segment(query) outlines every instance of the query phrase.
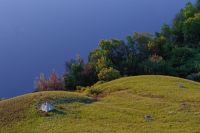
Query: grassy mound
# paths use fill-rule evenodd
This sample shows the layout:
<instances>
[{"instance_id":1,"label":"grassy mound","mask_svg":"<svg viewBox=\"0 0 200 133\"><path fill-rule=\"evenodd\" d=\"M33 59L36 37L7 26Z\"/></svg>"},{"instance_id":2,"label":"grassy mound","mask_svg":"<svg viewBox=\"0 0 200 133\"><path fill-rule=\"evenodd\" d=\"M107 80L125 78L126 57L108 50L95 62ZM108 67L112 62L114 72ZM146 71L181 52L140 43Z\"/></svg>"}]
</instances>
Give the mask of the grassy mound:
<instances>
[{"instance_id":1,"label":"grassy mound","mask_svg":"<svg viewBox=\"0 0 200 133\"><path fill-rule=\"evenodd\" d=\"M199 122L200 124L200 83L172 77L162 76L137 76L135 77L131 77L123 78L106 83L93 85L88 92L98 92L98 95L102 97L97 101L84 95L84 94L64 92L46 92L30 94L3 101L0 102L0 132L3 133L60 133L74 133L78 132L85 133L91 132L92 133L105 133L116 132L120 133L145 132L183 132L192 133L200 131ZM37 104L45 100L49 100L53 101L56 107L55 111L45 114L37 110Z\"/></svg>"}]
</instances>

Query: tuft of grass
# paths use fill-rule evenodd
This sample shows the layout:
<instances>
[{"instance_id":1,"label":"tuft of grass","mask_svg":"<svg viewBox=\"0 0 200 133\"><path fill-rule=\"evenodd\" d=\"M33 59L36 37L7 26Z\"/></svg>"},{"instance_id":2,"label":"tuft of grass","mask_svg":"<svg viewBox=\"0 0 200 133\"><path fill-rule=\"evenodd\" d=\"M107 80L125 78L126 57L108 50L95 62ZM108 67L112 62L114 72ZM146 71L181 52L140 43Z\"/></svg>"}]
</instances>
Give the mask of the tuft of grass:
<instances>
[{"instance_id":1,"label":"tuft of grass","mask_svg":"<svg viewBox=\"0 0 200 133\"><path fill-rule=\"evenodd\" d=\"M0 102L0 133L7 133L61 133L65 132L70 133L74 133L78 132L85 133L131 133L135 132L140 133L146 132L153 133L158 132L167 133L171 132L176 133L180 133L185 132L189 133L200 132L199 122L200 124L200 83L195 82L175 77L146 75L146 76L127 77L105 83L97 84L86 90L95 95L104 95L97 101L85 95L85 93L57 92L46 92L30 94L3 101ZM38 114L36 107L37 104L46 99L51 99L54 103L56 110L48 113L48 116ZM184 88L180 88L180 83L184 85Z\"/></svg>"},{"instance_id":2,"label":"tuft of grass","mask_svg":"<svg viewBox=\"0 0 200 133\"><path fill-rule=\"evenodd\" d=\"M87 89L86 89L85 93L86 92L88 96L96 97L100 96L103 92L103 90L101 88L91 87Z\"/></svg>"}]
</instances>

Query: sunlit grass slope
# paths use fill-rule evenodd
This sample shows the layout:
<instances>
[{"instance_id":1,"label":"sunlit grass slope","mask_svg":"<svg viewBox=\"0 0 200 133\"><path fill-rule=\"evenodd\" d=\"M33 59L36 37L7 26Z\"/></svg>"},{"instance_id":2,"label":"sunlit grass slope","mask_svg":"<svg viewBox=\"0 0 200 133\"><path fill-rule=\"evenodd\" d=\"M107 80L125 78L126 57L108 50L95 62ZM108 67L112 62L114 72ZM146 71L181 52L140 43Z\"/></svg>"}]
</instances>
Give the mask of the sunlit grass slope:
<instances>
[{"instance_id":1,"label":"sunlit grass slope","mask_svg":"<svg viewBox=\"0 0 200 133\"><path fill-rule=\"evenodd\" d=\"M160 76L139 76L135 77L131 77L123 78L110 82L94 86L93 88L102 90L103 92L102 96L97 101L78 93L62 92L46 92L30 94L3 101L0 102L0 132L3 133L113 133L111 132L120 133L134 133L132 132L142 133L171 132L190 133L200 132L200 83L172 77ZM46 114L37 111L37 104L46 100L52 100L56 106L56 110L50 113Z\"/></svg>"}]
</instances>

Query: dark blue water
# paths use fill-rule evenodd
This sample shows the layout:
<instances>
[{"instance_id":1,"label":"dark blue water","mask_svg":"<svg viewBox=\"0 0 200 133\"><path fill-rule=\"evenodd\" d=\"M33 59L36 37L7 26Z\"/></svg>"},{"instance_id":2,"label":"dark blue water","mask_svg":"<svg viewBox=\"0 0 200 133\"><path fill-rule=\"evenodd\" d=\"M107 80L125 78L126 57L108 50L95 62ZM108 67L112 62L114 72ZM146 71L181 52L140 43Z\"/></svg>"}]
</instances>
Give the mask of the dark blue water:
<instances>
[{"instance_id":1,"label":"dark blue water","mask_svg":"<svg viewBox=\"0 0 200 133\"><path fill-rule=\"evenodd\" d=\"M11 97L33 91L33 82L36 77L41 72L48 74L54 69L60 74L64 72L64 64L66 60L73 57L78 53L82 55L86 60L89 51L97 47L99 40L114 37L124 39L126 35L131 34L135 31L145 31L152 32L159 31L160 27L164 22L170 24L173 17L185 4L188 1L180 0L0 0L0 97Z\"/></svg>"}]
</instances>

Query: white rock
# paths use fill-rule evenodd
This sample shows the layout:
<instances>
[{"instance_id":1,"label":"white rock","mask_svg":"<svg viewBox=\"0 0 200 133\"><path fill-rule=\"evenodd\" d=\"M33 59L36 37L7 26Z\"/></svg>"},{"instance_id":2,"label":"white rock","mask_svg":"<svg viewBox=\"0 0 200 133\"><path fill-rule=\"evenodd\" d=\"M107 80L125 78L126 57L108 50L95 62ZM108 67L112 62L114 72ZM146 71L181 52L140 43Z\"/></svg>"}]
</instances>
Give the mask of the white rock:
<instances>
[{"instance_id":1,"label":"white rock","mask_svg":"<svg viewBox=\"0 0 200 133\"><path fill-rule=\"evenodd\" d=\"M50 103L48 102L44 102L46 103L42 103L40 107L40 110L45 112L49 112L53 110L54 110L54 106Z\"/></svg>"}]
</instances>

